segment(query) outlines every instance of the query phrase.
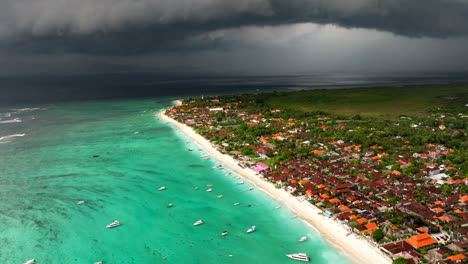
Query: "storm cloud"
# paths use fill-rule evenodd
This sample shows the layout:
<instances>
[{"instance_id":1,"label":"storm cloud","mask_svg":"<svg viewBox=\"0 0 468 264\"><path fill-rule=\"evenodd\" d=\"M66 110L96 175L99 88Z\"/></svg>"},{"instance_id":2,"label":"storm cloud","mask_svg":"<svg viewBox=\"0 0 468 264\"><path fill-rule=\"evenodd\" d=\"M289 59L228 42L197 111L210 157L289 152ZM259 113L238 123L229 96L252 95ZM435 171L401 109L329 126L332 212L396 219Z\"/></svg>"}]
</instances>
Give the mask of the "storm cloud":
<instances>
[{"instance_id":1,"label":"storm cloud","mask_svg":"<svg viewBox=\"0 0 468 264\"><path fill-rule=\"evenodd\" d=\"M363 28L389 32L398 35L413 37L431 37L442 38L468 36L468 0L281 0L98 0L0 0L0 37L3 47L21 51L34 51L38 49L44 52L57 50L83 53L138 53L161 49L175 49L194 48L182 40L210 31L251 26L266 26L283 25L308 22L322 24L333 24L347 28ZM109 45L113 43L120 45Z\"/></svg>"},{"instance_id":2,"label":"storm cloud","mask_svg":"<svg viewBox=\"0 0 468 264\"><path fill-rule=\"evenodd\" d=\"M448 46L451 60L446 59L445 63L451 70L461 66L466 70L466 63L458 61L462 54L467 51L468 23L468 0L16 0L0 0L0 58L11 62L3 66L4 71L15 71L21 68L33 70L39 66L43 69L62 69L62 64L86 68L90 65L105 65L110 68L125 68L129 65L157 65L163 68L169 65L176 67L177 63L200 65L205 58L230 66L226 58L236 61L240 53L263 62L273 55L284 58L279 61L284 61L292 55L297 56L297 62L306 59L320 61L324 50L330 47L348 61L356 60L350 53L365 55L361 47L388 58L403 58L412 53L427 61L441 56L430 55ZM381 42L381 46L390 46L397 51L403 48L399 54L394 55L372 45L374 38L383 38L391 43ZM323 59L322 65L327 65L335 59L331 56ZM340 43L335 44L337 33L348 37L339 39ZM336 58L338 66L343 62ZM355 45L357 39L364 40ZM329 30L326 35L321 30Z\"/></svg>"}]
</instances>

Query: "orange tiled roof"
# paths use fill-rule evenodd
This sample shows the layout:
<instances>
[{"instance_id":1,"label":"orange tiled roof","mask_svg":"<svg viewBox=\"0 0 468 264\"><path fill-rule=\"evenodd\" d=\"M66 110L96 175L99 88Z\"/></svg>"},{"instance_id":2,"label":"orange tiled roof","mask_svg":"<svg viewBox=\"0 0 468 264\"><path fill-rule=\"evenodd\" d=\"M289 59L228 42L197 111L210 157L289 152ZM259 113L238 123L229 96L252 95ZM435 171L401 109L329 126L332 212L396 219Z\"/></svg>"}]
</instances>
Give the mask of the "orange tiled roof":
<instances>
[{"instance_id":1,"label":"orange tiled roof","mask_svg":"<svg viewBox=\"0 0 468 264\"><path fill-rule=\"evenodd\" d=\"M465 196L461 196L460 199L460 200L464 202L468 201L468 195L463 195Z\"/></svg>"},{"instance_id":2,"label":"orange tiled roof","mask_svg":"<svg viewBox=\"0 0 468 264\"><path fill-rule=\"evenodd\" d=\"M342 205L340 205L339 208L341 211L346 211L350 210L350 208L346 206Z\"/></svg>"},{"instance_id":3,"label":"orange tiled roof","mask_svg":"<svg viewBox=\"0 0 468 264\"><path fill-rule=\"evenodd\" d=\"M397 230L400 229L396 226L392 226L391 229L393 230Z\"/></svg>"},{"instance_id":4,"label":"orange tiled roof","mask_svg":"<svg viewBox=\"0 0 468 264\"><path fill-rule=\"evenodd\" d=\"M396 175L400 175L402 173L396 170L393 170L392 173Z\"/></svg>"},{"instance_id":5,"label":"orange tiled roof","mask_svg":"<svg viewBox=\"0 0 468 264\"><path fill-rule=\"evenodd\" d=\"M375 223L370 223L365 225L367 230L371 229L375 229L378 228L377 224Z\"/></svg>"},{"instance_id":6,"label":"orange tiled roof","mask_svg":"<svg viewBox=\"0 0 468 264\"><path fill-rule=\"evenodd\" d=\"M464 255L460 253L461 254L454 255L447 258L448 259L452 261L455 261L464 259L465 257Z\"/></svg>"},{"instance_id":7,"label":"orange tiled roof","mask_svg":"<svg viewBox=\"0 0 468 264\"><path fill-rule=\"evenodd\" d=\"M368 221L366 220L368 219L362 218L361 218L356 221L360 224L361 224Z\"/></svg>"},{"instance_id":8,"label":"orange tiled roof","mask_svg":"<svg viewBox=\"0 0 468 264\"><path fill-rule=\"evenodd\" d=\"M434 244L437 244L437 241L431 237L428 233L424 233L422 234L413 236L408 239L404 240L408 243L415 248L419 248Z\"/></svg>"}]
</instances>

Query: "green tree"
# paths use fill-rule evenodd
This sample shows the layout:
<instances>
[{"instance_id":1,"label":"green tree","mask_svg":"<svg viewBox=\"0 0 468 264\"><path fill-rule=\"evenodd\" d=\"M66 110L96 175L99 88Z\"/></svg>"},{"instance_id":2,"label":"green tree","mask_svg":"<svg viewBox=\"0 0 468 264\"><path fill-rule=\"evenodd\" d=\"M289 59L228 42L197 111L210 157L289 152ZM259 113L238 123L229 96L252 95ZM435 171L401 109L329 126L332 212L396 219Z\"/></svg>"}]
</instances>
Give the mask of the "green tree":
<instances>
[{"instance_id":1,"label":"green tree","mask_svg":"<svg viewBox=\"0 0 468 264\"><path fill-rule=\"evenodd\" d=\"M372 236L374 240L378 243L383 239L385 235L381 229L377 229L373 232Z\"/></svg>"},{"instance_id":2,"label":"green tree","mask_svg":"<svg viewBox=\"0 0 468 264\"><path fill-rule=\"evenodd\" d=\"M393 260L392 264L408 264L408 261L405 259L401 257L398 258L394 260Z\"/></svg>"}]
</instances>

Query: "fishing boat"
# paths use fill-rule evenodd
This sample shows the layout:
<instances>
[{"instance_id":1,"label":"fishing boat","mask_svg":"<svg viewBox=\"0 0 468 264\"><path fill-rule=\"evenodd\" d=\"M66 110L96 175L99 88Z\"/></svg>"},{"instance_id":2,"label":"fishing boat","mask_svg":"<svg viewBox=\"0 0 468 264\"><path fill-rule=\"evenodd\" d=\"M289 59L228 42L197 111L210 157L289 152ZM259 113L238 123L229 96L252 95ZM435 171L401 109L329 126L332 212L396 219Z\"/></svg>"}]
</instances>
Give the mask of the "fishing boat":
<instances>
[{"instance_id":1,"label":"fishing boat","mask_svg":"<svg viewBox=\"0 0 468 264\"><path fill-rule=\"evenodd\" d=\"M240 204L240 203L241 202L237 202L232 205L236 206Z\"/></svg>"},{"instance_id":2,"label":"fishing boat","mask_svg":"<svg viewBox=\"0 0 468 264\"><path fill-rule=\"evenodd\" d=\"M167 189L165 188L167 187L163 186L159 188L158 191L161 191Z\"/></svg>"},{"instance_id":3,"label":"fishing boat","mask_svg":"<svg viewBox=\"0 0 468 264\"><path fill-rule=\"evenodd\" d=\"M203 221L201 220L196 221L193 225L196 226L203 224Z\"/></svg>"},{"instance_id":4,"label":"fishing boat","mask_svg":"<svg viewBox=\"0 0 468 264\"><path fill-rule=\"evenodd\" d=\"M307 236L304 236L302 237L297 241L302 242L306 240L307 240Z\"/></svg>"},{"instance_id":5,"label":"fishing boat","mask_svg":"<svg viewBox=\"0 0 468 264\"><path fill-rule=\"evenodd\" d=\"M210 188L205 191L207 192L212 192L214 190Z\"/></svg>"},{"instance_id":6,"label":"fishing boat","mask_svg":"<svg viewBox=\"0 0 468 264\"><path fill-rule=\"evenodd\" d=\"M111 228L116 227L121 225L121 224L120 222L116 220L116 221L113 222L107 225L106 228Z\"/></svg>"},{"instance_id":7,"label":"fishing boat","mask_svg":"<svg viewBox=\"0 0 468 264\"><path fill-rule=\"evenodd\" d=\"M253 226L246 231L248 233L254 232L256 230L256 226Z\"/></svg>"},{"instance_id":8,"label":"fishing boat","mask_svg":"<svg viewBox=\"0 0 468 264\"><path fill-rule=\"evenodd\" d=\"M223 231L221 234L221 236L224 236L228 234L228 231Z\"/></svg>"},{"instance_id":9,"label":"fishing boat","mask_svg":"<svg viewBox=\"0 0 468 264\"><path fill-rule=\"evenodd\" d=\"M286 256L292 259L300 261L309 262L310 260L310 258L305 254L307 253L295 253L291 254L287 254Z\"/></svg>"},{"instance_id":10,"label":"fishing boat","mask_svg":"<svg viewBox=\"0 0 468 264\"><path fill-rule=\"evenodd\" d=\"M77 204L84 204L86 202L84 201L78 201Z\"/></svg>"},{"instance_id":11,"label":"fishing boat","mask_svg":"<svg viewBox=\"0 0 468 264\"><path fill-rule=\"evenodd\" d=\"M35 263L35 259L30 259L32 260L29 260L23 263L26 264L31 264Z\"/></svg>"}]
</instances>

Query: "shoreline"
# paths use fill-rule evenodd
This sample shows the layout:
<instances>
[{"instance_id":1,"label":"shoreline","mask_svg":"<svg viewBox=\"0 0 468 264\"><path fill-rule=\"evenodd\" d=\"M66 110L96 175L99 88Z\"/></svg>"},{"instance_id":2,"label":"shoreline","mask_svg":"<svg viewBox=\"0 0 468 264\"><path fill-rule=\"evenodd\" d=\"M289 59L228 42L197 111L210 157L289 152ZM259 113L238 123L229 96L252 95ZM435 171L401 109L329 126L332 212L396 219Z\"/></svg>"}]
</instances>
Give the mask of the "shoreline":
<instances>
[{"instance_id":1,"label":"shoreline","mask_svg":"<svg viewBox=\"0 0 468 264\"><path fill-rule=\"evenodd\" d=\"M258 188L266 193L286 207L309 225L334 248L352 263L369 264L373 264L377 263L382 264L391 263L390 259L383 254L379 249L372 245L364 238L355 234L347 236L348 231L348 227L329 217L320 214L322 211L307 201L303 200L298 197L294 196L282 189L276 189L274 185L261 178L251 169L238 167L236 160L230 156L221 153L214 148L209 141L198 134L191 128L165 115L163 110L158 114L161 119L175 126L193 140L207 152L221 162L222 164L252 183ZM181 105L181 100L175 100L176 105Z\"/></svg>"}]
</instances>

